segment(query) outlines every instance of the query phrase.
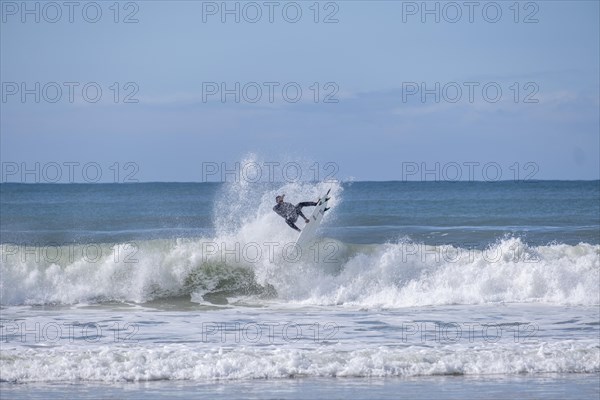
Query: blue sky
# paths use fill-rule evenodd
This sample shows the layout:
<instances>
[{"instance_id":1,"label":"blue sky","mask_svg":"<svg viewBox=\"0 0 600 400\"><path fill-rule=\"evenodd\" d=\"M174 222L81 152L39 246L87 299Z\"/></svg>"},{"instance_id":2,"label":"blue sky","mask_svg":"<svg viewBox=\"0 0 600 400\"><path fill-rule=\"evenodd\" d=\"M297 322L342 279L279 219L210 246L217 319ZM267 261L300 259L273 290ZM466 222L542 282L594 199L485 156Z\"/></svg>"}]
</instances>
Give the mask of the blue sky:
<instances>
[{"instance_id":1,"label":"blue sky","mask_svg":"<svg viewBox=\"0 0 600 400\"><path fill-rule=\"evenodd\" d=\"M180 1L119 2L119 15L115 16L114 2L78 2L69 21L69 9L59 3L61 17L48 2L26 2L31 9L39 8L39 23L22 9L22 2L2 1L1 54L2 101L0 135L3 181L20 180L13 166L35 169L35 163L96 163L103 171L102 181L113 181L110 165L132 162L137 166L136 178L142 181L203 181L202 163L232 166L248 157L259 162L298 162L304 167L336 163L336 178L362 180L405 180L407 164L433 170L443 179L443 166L460 165L465 179L469 163L478 163L476 173L490 163L501 167L503 179L513 179L516 167L525 176L535 164L535 179L600 179L599 56L599 3L595 1L543 1L518 3L518 16L513 1L476 2L471 23L465 2L427 2L427 7L439 9L439 23L435 14L422 14L422 2L337 1L317 3L319 11L315 24L315 2L273 2L273 23L265 2L227 2L227 7L240 9L239 24L233 14L222 15L222 2ZM239 95L239 103L232 92L221 99L221 84ZM97 102L91 102L97 86L103 91ZM22 83L32 91L22 99ZM87 22L96 18L96 3L102 14L95 23ZM295 17L298 9L303 13L296 23L287 22ZM281 90L286 84L289 91L286 101ZM138 22L123 23L128 14ZM257 9L263 16L252 24ZM74 99L69 99L68 85L73 88ZM123 102L127 93L136 103ZM421 179L420 170L409 179ZM87 101L82 89L88 83ZM324 23L327 16L338 22Z\"/></svg>"}]
</instances>

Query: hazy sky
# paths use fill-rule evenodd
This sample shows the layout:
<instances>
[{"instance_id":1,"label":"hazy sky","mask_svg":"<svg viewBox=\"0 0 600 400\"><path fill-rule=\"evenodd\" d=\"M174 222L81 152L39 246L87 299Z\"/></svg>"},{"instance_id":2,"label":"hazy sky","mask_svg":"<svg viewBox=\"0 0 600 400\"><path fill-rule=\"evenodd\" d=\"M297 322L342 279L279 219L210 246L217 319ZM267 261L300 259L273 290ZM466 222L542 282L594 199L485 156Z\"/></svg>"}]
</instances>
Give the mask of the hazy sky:
<instances>
[{"instance_id":1,"label":"hazy sky","mask_svg":"<svg viewBox=\"0 0 600 400\"><path fill-rule=\"evenodd\" d=\"M599 1L478 2L310 1L205 2L197 1L71 2L1 1L1 135L2 181L53 181L59 172L64 182L72 172L76 181L94 180L100 170L102 182L123 181L128 174L141 181L197 181L218 179L221 167L235 169L235 163L249 159L266 169L270 165L276 176L283 176L282 168L297 162L304 169L303 177L332 174L337 178L361 180L444 179L495 178L582 179L600 179L599 64Z\"/></svg>"}]
</instances>

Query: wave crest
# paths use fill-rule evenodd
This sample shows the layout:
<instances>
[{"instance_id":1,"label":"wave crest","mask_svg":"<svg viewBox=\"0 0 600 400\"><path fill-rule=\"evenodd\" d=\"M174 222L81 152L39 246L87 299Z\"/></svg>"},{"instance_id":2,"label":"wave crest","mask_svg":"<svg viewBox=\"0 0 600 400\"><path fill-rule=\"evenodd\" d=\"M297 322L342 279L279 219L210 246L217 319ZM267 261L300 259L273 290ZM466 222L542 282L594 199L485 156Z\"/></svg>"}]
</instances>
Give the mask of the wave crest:
<instances>
[{"instance_id":1,"label":"wave crest","mask_svg":"<svg viewBox=\"0 0 600 400\"><path fill-rule=\"evenodd\" d=\"M41 256L49 248L2 245L0 292L3 305L38 304L66 304L113 301L126 301L142 303L161 298L189 296L191 300L224 303L229 299L249 296L255 301L273 301L306 305L341 305L363 307L402 307L449 304L476 304L502 302L541 302L555 304L600 305L597 283L600 279L600 246L582 243L576 246L561 244L530 247L517 238L505 238L484 250L466 249L449 246L427 246L406 241L376 245L351 245L327 239L297 260L272 249L284 249L285 245L274 246L272 242L240 243L229 237L218 241L199 239L150 240L139 243L133 253L132 244L95 245L98 252L93 260L83 245L61 247L51 251L69 255L58 260Z\"/></svg>"}]
</instances>

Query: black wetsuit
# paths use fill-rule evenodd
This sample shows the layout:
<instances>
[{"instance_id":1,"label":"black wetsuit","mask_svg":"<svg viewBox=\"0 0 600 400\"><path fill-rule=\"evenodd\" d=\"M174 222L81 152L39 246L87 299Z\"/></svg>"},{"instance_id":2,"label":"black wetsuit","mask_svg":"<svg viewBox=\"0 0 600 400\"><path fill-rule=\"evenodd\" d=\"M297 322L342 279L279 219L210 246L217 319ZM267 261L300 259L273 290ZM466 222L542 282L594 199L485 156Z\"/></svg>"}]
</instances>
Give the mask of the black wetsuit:
<instances>
[{"instance_id":1,"label":"black wetsuit","mask_svg":"<svg viewBox=\"0 0 600 400\"><path fill-rule=\"evenodd\" d=\"M297 220L299 215L306 219L304 215L301 210L303 207L310 206L316 206L318 202L303 202L299 203L295 206L290 203L282 202L274 206L273 209L276 213L283 217L288 225L295 230L300 231L300 229L294 224Z\"/></svg>"}]
</instances>

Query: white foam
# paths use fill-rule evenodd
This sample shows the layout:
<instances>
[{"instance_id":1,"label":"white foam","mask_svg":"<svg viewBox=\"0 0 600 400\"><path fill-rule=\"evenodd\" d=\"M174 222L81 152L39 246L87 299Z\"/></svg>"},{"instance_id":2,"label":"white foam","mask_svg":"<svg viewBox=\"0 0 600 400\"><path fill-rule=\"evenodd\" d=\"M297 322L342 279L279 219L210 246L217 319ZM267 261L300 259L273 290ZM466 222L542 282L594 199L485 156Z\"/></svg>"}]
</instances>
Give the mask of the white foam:
<instances>
[{"instance_id":1,"label":"white foam","mask_svg":"<svg viewBox=\"0 0 600 400\"><path fill-rule=\"evenodd\" d=\"M64 264L37 262L32 258L23 261L19 256L2 254L0 293L3 305L94 302L111 300L140 302L195 292L196 296L215 290L227 280L228 290L255 285L272 285L276 290L279 301L309 305L343 305L365 307L399 307L448 304L478 304L500 302L532 302L592 305L600 303L597 285L600 279L600 246L587 244L528 247L516 238L503 240L486 252L457 249L446 246L419 246L409 243L385 244L350 250L339 244L339 259L332 264L320 258L318 262L289 262L277 255L271 260L265 242L247 248L251 251L260 248L263 255L254 262L219 252L207 256L201 249L208 243L224 248L243 250L239 236L229 236L213 240L158 240L142 242L135 256L138 262L130 263L114 259L115 252L127 253L127 245L104 246L105 256L93 263L82 258ZM457 260L449 256L454 251L464 252L462 258Z\"/></svg>"},{"instance_id":2,"label":"white foam","mask_svg":"<svg viewBox=\"0 0 600 400\"><path fill-rule=\"evenodd\" d=\"M400 307L451 304L478 304L498 302L538 302L558 304L599 304L598 283L600 279L600 246L587 244L529 247L517 238L503 239L495 246L484 251L459 249L448 246L420 246L410 243L379 245L372 254L357 254L346 262L341 273L316 287L308 297L293 299L305 303L328 305L342 304L372 307Z\"/></svg>"},{"instance_id":3,"label":"white foam","mask_svg":"<svg viewBox=\"0 0 600 400\"><path fill-rule=\"evenodd\" d=\"M31 349L23 352L4 349L1 356L0 380L15 382L100 381L106 382L162 380L215 380L281 378L298 377L404 377L421 375L555 373L596 373L600 371L600 351L596 343L566 341L562 342L500 347L492 346L461 348L450 346L442 348L417 347L397 348L367 348L350 351L341 351L332 346L309 350L282 348L259 349L242 347L201 350L185 345L167 345L159 347L102 347L82 350L54 349Z\"/></svg>"}]
</instances>

